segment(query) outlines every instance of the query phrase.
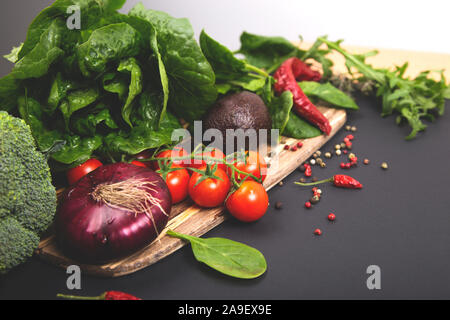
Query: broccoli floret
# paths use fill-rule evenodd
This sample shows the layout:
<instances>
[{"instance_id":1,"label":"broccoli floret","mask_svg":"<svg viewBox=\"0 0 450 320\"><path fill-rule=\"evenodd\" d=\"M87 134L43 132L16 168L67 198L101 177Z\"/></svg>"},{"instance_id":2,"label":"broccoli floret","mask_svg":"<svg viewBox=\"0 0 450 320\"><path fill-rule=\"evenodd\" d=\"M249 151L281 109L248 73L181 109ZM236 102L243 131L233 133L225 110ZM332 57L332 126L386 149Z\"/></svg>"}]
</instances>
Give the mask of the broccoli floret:
<instances>
[{"instance_id":1,"label":"broccoli floret","mask_svg":"<svg viewBox=\"0 0 450 320\"><path fill-rule=\"evenodd\" d=\"M52 221L56 210L56 192L51 180L51 176L46 157L37 150L29 126L22 120L14 117L0 110L0 273L4 273L13 267L21 263L31 256L39 241L39 235L48 228Z\"/></svg>"}]
</instances>

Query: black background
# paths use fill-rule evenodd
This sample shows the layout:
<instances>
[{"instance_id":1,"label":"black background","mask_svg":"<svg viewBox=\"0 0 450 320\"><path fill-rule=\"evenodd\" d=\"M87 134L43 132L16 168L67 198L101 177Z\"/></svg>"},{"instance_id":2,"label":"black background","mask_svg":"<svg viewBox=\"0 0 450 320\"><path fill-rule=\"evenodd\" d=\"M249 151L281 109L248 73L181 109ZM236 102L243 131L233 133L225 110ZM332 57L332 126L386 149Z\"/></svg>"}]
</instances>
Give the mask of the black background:
<instances>
[{"instance_id":1,"label":"black background","mask_svg":"<svg viewBox=\"0 0 450 320\"><path fill-rule=\"evenodd\" d=\"M327 185L322 187L323 197L319 204L308 210L302 205L311 195L311 189L292 184L303 175L296 171L284 180L284 187L277 186L269 192L271 205L265 217L256 223L244 224L230 219L205 235L224 237L249 244L264 253L268 263L268 271L256 280L241 280L227 277L195 261L188 246L161 261L135 274L113 279L99 278L82 275L82 289L70 293L81 295L96 295L106 290L122 290L146 299L450 299L450 195L449 191L450 165L450 117L448 112L412 141L405 141L404 137L409 133L407 126L397 127L393 117L384 119L379 116L381 103L373 98L358 97L360 111L349 114L349 124L357 126L352 152L360 159L367 158L372 162L367 166L361 165L348 171L339 170L339 163L346 160L343 156L327 160L327 168L313 167L313 175L321 179L337 173L351 174L365 185L362 190L346 190ZM0 299L53 299L58 292L67 293L65 271L33 257L30 261L0 278ZM5 54L24 37L28 23L49 1L27 1L28 8L17 17L3 4L1 25L2 39L0 53ZM381 269L381 290L368 290L366 286L366 267L377 264ZM328 151L348 133L342 130L320 150ZM12 67L3 60L0 64L1 77ZM326 218L330 211L337 215L336 222L329 222ZM281 210L274 210L275 201L281 201L284 205ZM384 160L390 165L386 172L379 167ZM322 228L323 236L313 235L314 228ZM10 2L16 6L25 1Z\"/></svg>"}]
</instances>

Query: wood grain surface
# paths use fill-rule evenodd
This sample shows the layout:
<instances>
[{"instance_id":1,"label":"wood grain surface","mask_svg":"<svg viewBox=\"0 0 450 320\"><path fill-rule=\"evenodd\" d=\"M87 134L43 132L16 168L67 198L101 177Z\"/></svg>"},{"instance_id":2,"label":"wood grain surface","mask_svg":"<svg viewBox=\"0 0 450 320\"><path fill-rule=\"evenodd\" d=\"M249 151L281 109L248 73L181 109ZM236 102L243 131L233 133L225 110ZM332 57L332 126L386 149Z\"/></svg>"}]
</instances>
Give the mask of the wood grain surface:
<instances>
[{"instance_id":1,"label":"wood grain surface","mask_svg":"<svg viewBox=\"0 0 450 320\"><path fill-rule=\"evenodd\" d=\"M125 258L101 265L92 265L82 264L67 257L56 244L54 234L42 240L36 252L43 259L64 268L73 264L79 265L84 273L104 277L117 277L132 273L149 266L174 252L183 246L185 242L179 239L167 236L165 232L169 229L186 234L196 236L201 236L224 221L228 216L223 207L208 209L201 208L193 204L190 199L178 204L172 209L169 222L166 228L154 242L137 252ZM322 135L314 138L303 140L303 147L295 151L284 150L284 144L293 144L300 140L282 137L280 144L271 153L271 158L265 159L271 164L264 185L267 190L273 187L294 170L332 137L342 127L346 120L346 111L330 108L318 107L330 121L332 128L330 136Z\"/></svg>"}]
</instances>

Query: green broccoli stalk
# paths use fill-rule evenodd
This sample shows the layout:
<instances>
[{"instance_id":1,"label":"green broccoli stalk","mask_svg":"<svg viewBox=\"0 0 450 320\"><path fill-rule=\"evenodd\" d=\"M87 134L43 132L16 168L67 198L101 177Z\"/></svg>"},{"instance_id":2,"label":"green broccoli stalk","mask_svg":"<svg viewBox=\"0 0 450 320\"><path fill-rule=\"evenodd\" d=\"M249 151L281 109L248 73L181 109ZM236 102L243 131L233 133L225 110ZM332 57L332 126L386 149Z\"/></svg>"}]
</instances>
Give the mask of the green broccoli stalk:
<instances>
[{"instance_id":1,"label":"green broccoli stalk","mask_svg":"<svg viewBox=\"0 0 450 320\"><path fill-rule=\"evenodd\" d=\"M45 156L37 150L29 126L22 120L14 117L0 110L0 274L6 273L12 268L23 262L32 255L38 245L40 234L46 230L52 222L56 209L56 191L52 184L50 171Z\"/></svg>"}]
</instances>

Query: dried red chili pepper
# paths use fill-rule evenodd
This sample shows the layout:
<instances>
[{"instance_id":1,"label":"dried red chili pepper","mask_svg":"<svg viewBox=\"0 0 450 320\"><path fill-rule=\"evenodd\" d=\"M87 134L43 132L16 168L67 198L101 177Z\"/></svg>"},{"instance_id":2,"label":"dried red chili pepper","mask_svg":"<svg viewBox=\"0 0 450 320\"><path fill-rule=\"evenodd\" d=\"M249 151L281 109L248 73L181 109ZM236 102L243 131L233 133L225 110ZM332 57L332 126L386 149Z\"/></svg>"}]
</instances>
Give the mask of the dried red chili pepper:
<instances>
[{"instance_id":1,"label":"dried red chili pepper","mask_svg":"<svg viewBox=\"0 0 450 320\"><path fill-rule=\"evenodd\" d=\"M347 188L352 189L360 189L363 187L361 183L355 179L349 176L345 175L334 175L334 176L328 179L310 183L306 183L296 182L294 183L303 186L309 186L321 184L327 182L331 182L337 187Z\"/></svg>"},{"instance_id":2,"label":"dried red chili pepper","mask_svg":"<svg viewBox=\"0 0 450 320\"><path fill-rule=\"evenodd\" d=\"M59 294L57 294L57 297L74 300L143 300L134 296L123 292L117 291L107 291L102 294L98 296L90 297L78 296Z\"/></svg>"},{"instance_id":3,"label":"dried red chili pepper","mask_svg":"<svg viewBox=\"0 0 450 320\"><path fill-rule=\"evenodd\" d=\"M274 86L276 93L280 94L286 91L290 91L293 95L294 109L296 113L318 127L322 131L327 135L329 135L331 131L331 126L328 120L307 97L299 86L297 82L301 77L300 72L306 70L302 66L305 64L299 59L295 57L286 60L277 70L274 75L276 82Z\"/></svg>"}]
</instances>

